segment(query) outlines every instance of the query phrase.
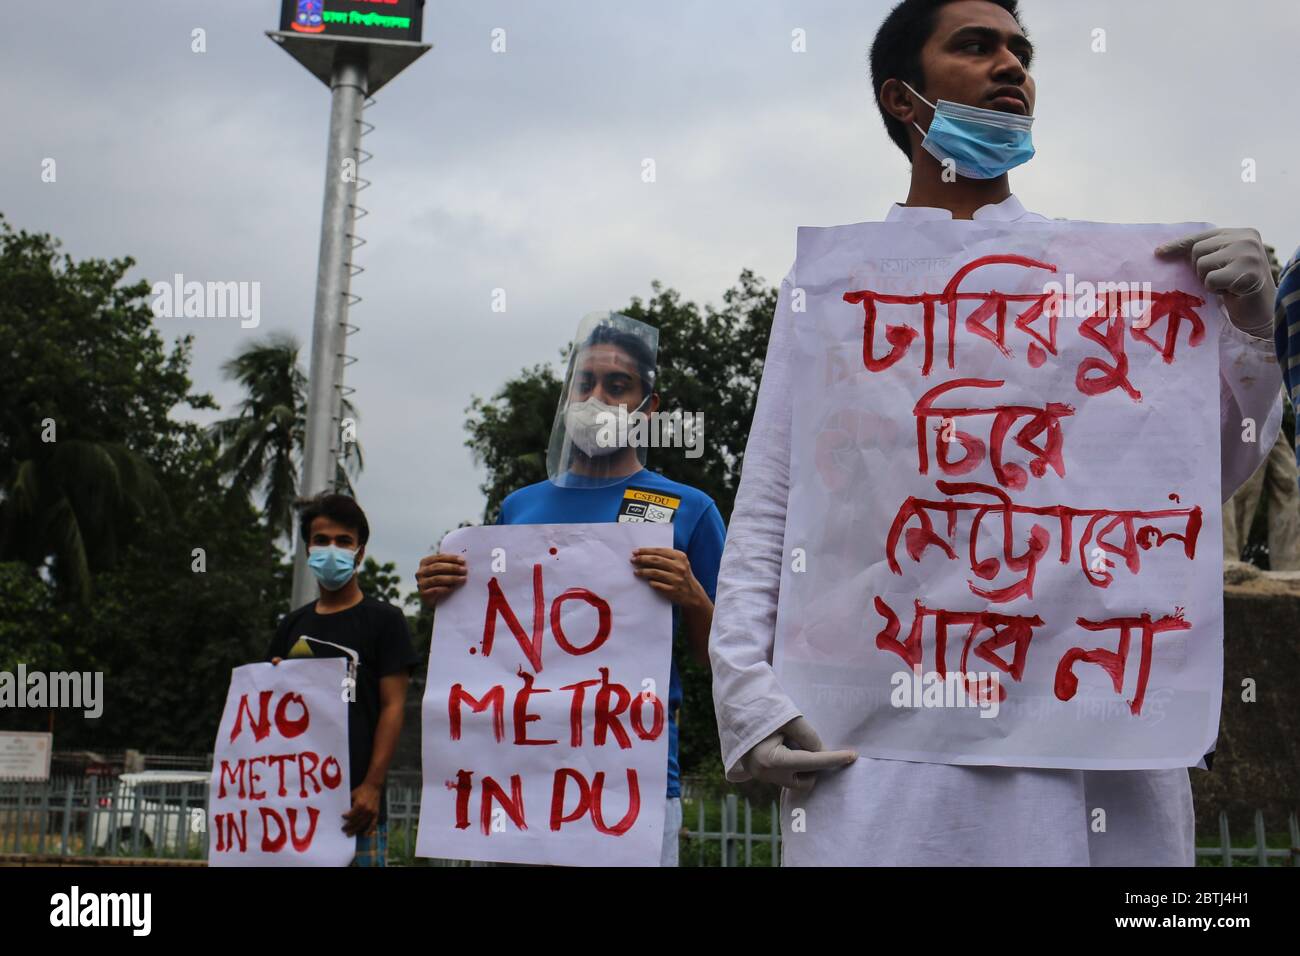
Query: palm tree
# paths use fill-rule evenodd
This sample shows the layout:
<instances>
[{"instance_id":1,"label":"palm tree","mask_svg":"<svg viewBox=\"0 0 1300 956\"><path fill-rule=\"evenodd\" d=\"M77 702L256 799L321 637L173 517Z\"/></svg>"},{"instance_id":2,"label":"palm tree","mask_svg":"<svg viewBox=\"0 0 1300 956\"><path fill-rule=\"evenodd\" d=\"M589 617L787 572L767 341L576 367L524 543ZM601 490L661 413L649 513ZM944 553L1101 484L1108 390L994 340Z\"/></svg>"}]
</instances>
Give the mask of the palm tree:
<instances>
[{"instance_id":1,"label":"palm tree","mask_svg":"<svg viewBox=\"0 0 1300 956\"><path fill-rule=\"evenodd\" d=\"M294 504L298 495L299 474L305 440L307 377L298 362L300 347L294 336L275 333L263 341L250 343L222 366L223 376L242 385L246 397L237 404L237 416L216 422L210 430L220 447L217 467L232 478L232 491L250 496L264 493L263 515L268 527L292 538ZM349 441L336 470L336 486L353 494L350 474L358 474L364 465L359 444ZM358 415L350 402L343 400L343 416L355 420Z\"/></svg>"},{"instance_id":2,"label":"palm tree","mask_svg":"<svg viewBox=\"0 0 1300 956\"><path fill-rule=\"evenodd\" d=\"M52 577L78 601L88 602L91 589L91 569L113 565L118 557L118 532L155 505L168 515L167 501L147 460L121 443L83 439L64 439L32 446L30 455L14 463L0 502L0 560L20 560L33 567L43 567L53 558Z\"/></svg>"}]
</instances>

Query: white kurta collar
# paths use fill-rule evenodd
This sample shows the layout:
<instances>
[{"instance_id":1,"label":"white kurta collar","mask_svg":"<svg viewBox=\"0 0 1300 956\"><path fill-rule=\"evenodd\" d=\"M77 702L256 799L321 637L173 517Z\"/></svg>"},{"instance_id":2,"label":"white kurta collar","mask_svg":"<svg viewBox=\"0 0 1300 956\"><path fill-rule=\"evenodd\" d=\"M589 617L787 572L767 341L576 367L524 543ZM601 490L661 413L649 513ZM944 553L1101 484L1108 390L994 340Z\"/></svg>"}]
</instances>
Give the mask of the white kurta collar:
<instances>
[{"instance_id":1,"label":"white kurta collar","mask_svg":"<svg viewBox=\"0 0 1300 956\"><path fill-rule=\"evenodd\" d=\"M999 203L985 205L976 210L972 217L976 220L1012 222L1030 215L1014 194ZM908 207L896 203L890 209L885 219L886 222L902 221L907 222L916 222L936 220L952 220L952 213L948 209L933 207Z\"/></svg>"}]
</instances>

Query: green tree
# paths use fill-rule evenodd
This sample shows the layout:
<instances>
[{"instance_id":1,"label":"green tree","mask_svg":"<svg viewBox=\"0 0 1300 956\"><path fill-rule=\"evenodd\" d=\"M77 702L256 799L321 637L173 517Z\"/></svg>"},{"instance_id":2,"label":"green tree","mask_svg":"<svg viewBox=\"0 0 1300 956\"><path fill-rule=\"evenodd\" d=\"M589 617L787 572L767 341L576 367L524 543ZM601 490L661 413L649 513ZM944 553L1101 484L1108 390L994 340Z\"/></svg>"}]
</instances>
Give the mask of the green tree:
<instances>
[{"instance_id":1,"label":"green tree","mask_svg":"<svg viewBox=\"0 0 1300 956\"><path fill-rule=\"evenodd\" d=\"M68 632L71 622L70 613L59 607L54 587L32 568L20 562L0 562L0 607L4 612L0 617L0 671L14 672L19 663L43 662L52 667L61 667L62 653L59 638Z\"/></svg>"},{"instance_id":2,"label":"green tree","mask_svg":"<svg viewBox=\"0 0 1300 956\"><path fill-rule=\"evenodd\" d=\"M96 598L84 620L79 622L74 656L75 668L105 671L105 710L96 722L56 716L59 746L110 749L130 747L161 752L211 752L233 667L263 659L290 587L290 567L252 503L230 500L220 477L214 446L196 436L179 462L162 476L170 497L187 505L176 509L172 521L151 523L144 527L119 566L96 577Z\"/></svg>"},{"instance_id":3,"label":"green tree","mask_svg":"<svg viewBox=\"0 0 1300 956\"><path fill-rule=\"evenodd\" d=\"M6 382L0 393L0 560L19 561L31 567L47 567L60 592L85 602L90 598L92 573L113 566L137 523L167 506L160 493L155 471L176 455L182 430L168 416L175 406L213 408L210 397L190 394L188 337L166 350L144 299L148 283L122 284L132 259L72 261L50 235L16 231L0 216L0 355L5 355Z\"/></svg>"},{"instance_id":4,"label":"green tree","mask_svg":"<svg viewBox=\"0 0 1300 956\"><path fill-rule=\"evenodd\" d=\"M488 401L475 396L466 411L469 417L465 426L471 437L466 442L477 464L485 467L488 479L480 487L486 498L484 523L495 523L503 499L515 489L546 479L547 443L561 392L561 382L550 365L537 365L512 378Z\"/></svg>"},{"instance_id":5,"label":"green tree","mask_svg":"<svg viewBox=\"0 0 1300 956\"><path fill-rule=\"evenodd\" d=\"M706 305L702 311L694 303L681 301L679 293L652 282L653 295L646 303L634 297L629 307L620 311L659 329L658 390L661 394L661 410L679 409L704 414L704 444L702 456L688 459L681 449L651 450L649 464L670 478L698 487L714 498L725 519L730 516L743 465L744 451L753 415L778 292L747 268L741 274L737 284L723 293L721 309Z\"/></svg>"},{"instance_id":6,"label":"green tree","mask_svg":"<svg viewBox=\"0 0 1300 956\"><path fill-rule=\"evenodd\" d=\"M294 505L298 496L299 476L306 433L307 377L299 362L300 345L293 336L275 333L264 340L248 344L222 366L223 376L240 384L246 393L236 407L236 415L213 424L212 434L222 447L218 467L232 479L232 493L249 497L263 496L263 518L276 533L292 539L295 518ZM336 473L336 485L353 494L350 471L358 474L363 465L362 452L357 442L347 442ZM344 398L342 416L356 420L357 410Z\"/></svg>"},{"instance_id":7,"label":"green tree","mask_svg":"<svg viewBox=\"0 0 1300 956\"><path fill-rule=\"evenodd\" d=\"M0 353L6 357L5 388L0 391L0 667L104 672L104 711L96 721L71 712L3 711L4 726L43 728L53 722L57 748L210 750L232 667L262 657L288 590L289 568L254 506L230 501L217 464L218 448L202 428L183 420L185 408L215 408L210 398L190 392L188 338L166 347L148 304L149 283L123 283L131 259L71 261L51 236L17 232L0 219Z\"/></svg>"},{"instance_id":8,"label":"green tree","mask_svg":"<svg viewBox=\"0 0 1300 956\"><path fill-rule=\"evenodd\" d=\"M358 585L364 595L399 606L402 602L400 591L401 578L397 571L396 563L391 561L381 564L368 555L358 573Z\"/></svg>"},{"instance_id":9,"label":"green tree","mask_svg":"<svg viewBox=\"0 0 1300 956\"><path fill-rule=\"evenodd\" d=\"M778 292L747 269L723 295L720 309L683 301L679 293L654 281L648 301L635 297L622 313L659 328L658 384L662 412L678 409L703 415L703 454L688 459L682 449L651 449L647 465L669 478L701 488L715 500L725 519L730 517L743 465L744 451L763 367ZM487 400L475 396L467 411L467 446L486 471L484 523L496 521L502 500L515 489L546 478L546 447L562 387L556 370L548 364L522 370ZM683 683L680 760L683 773L721 772L709 672L691 660L680 634L675 637L675 653ZM418 619L417 636L430 621L424 616Z\"/></svg>"}]
</instances>

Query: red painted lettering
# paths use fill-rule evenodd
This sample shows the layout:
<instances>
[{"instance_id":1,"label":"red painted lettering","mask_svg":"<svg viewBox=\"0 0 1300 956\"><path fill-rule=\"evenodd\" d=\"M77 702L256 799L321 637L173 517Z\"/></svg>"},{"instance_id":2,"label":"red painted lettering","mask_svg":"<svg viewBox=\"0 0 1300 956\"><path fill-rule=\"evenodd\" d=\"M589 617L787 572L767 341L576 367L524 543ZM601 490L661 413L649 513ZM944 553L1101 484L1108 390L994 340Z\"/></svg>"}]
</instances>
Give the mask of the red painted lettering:
<instances>
[{"instance_id":1,"label":"red painted lettering","mask_svg":"<svg viewBox=\"0 0 1300 956\"><path fill-rule=\"evenodd\" d=\"M629 749L631 745L630 738L618 718L631 704L631 694L622 684L608 682L609 668L598 668L601 675L601 685L595 699L595 719L593 735L593 745L600 746L605 744L607 730L612 731L621 749ZM617 698L617 704L611 708L611 698Z\"/></svg>"},{"instance_id":2,"label":"red painted lettering","mask_svg":"<svg viewBox=\"0 0 1300 956\"><path fill-rule=\"evenodd\" d=\"M287 833L282 819L274 809L267 807L258 807L260 815L261 813L263 833L261 848L264 853L277 853L284 847L287 837ZM277 836L272 839L270 825L273 820L278 830Z\"/></svg>"},{"instance_id":3,"label":"red painted lettering","mask_svg":"<svg viewBox=\"0 0 1300 956\"><path fill-rule=\"evenodd\" d=\"M585 697L585 688L598 685L601 681L594 679L563 686L561 690L573 691L570 711L571 733L571 746L578 747L582 745L583 737L583 728L582 713Z\"/></svg>"},{"instance_id":4,"label":"red painted lettering","mask_svg":"<svg viewBox=\"0 0 1300 956\"><path fill-rule=\"evenodd\" d=\"M316 753L309 751L304 751L298 754L300 789L300 798L306 798L308 794L306 784L309 778L317 794L321 791L321 787L314 774L319 764L319 758Z\"/></svg>"},{"instance_id":5,"label":"red painted lettering","mask_svg":"<svg viewBox=\"0 0 1300 956\"><path fill-rule=\"evenodd\" d=\"M542 668L541 650L544 606L541 564L536 564L533 569L534 613L533 618L533 629L531 637L524 631L503 593L495 576L488 583L488 598L484 628L483 647L483 656L490 656L493 646L497 615L502 616L507 626L515 637L535 672L540 672Z\"/></svg>"},{"instance_id":6,"label":"red painted lettering","mask_svg":"<svg viewBox=\"0 0 1300 956\"><path fill-rule=\"evenodd\" d=\"M328 789L333 789L339 786L341 779L341 768L336 758L332 756L326 757L321 766L321 779L324 785Z\"/></svg>"},{"instance_id":7,"label":"red painted lettering","mask_svg":"<svg viewBox=\"0 0 1300 956\"><path fill-rule=\"evenodd\" d=\"M249 783L249 799L256 800L265 799L266 793L256 789L260 777L256 770L255 765L260 762L264 762L267 758L264 756L249 758L247 762Z\"/></svg>"},{"instance_id":8,"label":"red painted lettering","mask_svg":"<svg viewBox=\"0 0 1300 956\"><path fill-rule=\"evenodd\" d=\"M556 743L556 739L538 740L530 740L527 736L526 723L541 720L540 715L527 713L528 698L534 694L550 693L550 689L543 689L533 690L534 677L520 668L518 674L524 682L524 686L516 695L513 711L515 735L514 741L515 745L547 745Z\"/></svg>"},{"instance_id":9,"label":"red painted lettering","mask_svg":"<svg viewBox=\"0 0 1300 956\"><path fill-rule=\"evenodd\" d=\"M611 630L611 610L607 603L587 589L581 588L570 588L557 597L552 603L550 615L551 628L557 644L568 653L575 656L589 653L598 649L607 639ZM570 600L581 600L596 608L598 613L598 624L596 634L586 646L579 648L569 642L561 626L561 608L563 603Z\"/></svg>"},{"instance_id":10,"label":"red painted lettering","mask_svg":"<svg viewBox=\"0 0 1300 956\"><path fill-rule=\"evenodd\" d=\"M480 699L475 698L464 690L462 684L458 683L452 686L448 700L450 731L450 739L460 740L462 723L461 704L468 704L473 713L482 713L489 706L493 706L493 731L496 741L502 741L504 732L504 688L500 685L495 685Z\"/></svg>"},{"instance_id":11,"label":"red painted lettering","mask_svg":"<svg viewBox=\"0 0 1300 956\"><path fill-rule=\"evenodd\" d=\"M515 774L510 777L511 795L507 798L501 786L491 776L484 776L482 780L483 796L480 821L482 832L487 835L491 829L492 803L495 798L519 830L527 830L525 821L521 775Z\"/></svg>"},{"instance_id":12,"label":"red painted lettering","mask_svg":"<svg viewBox=\"0 0 1300 956\"><path fill-rule=\"evenodd\" d=\"M309 723L309 713L302 695L295 693L288 693L282 697L276 709L275 716L276 727L280 734L286 738L293 738L305 732ZM291 721L287 717L287 708L293 702L300 707L302 712L300 717Z\"/></svg>"},{"instance_id":13,"label":"red painted lettering","mask_svg":"<svg viewBox=\"0 0 1300 956\"><path fill-rule=\"evenodd\" d=\"M270 721L268 717L269 702L273 692L268 690L259 693L259 716L255 719L248 704L248 695L242 695L237 710L236 719L229 740L234 741L241 731L243 715L248 712L250 726L254 734L255 740L260 741L270 733Z\"/></svg>"},{"instance_id":14,"label":"red painted lettering","mask_svg":"<svg viewBox=\"0 0 1300 956\"><path fill-rule=\"evenodd\" d=\"M309 819L309 826L305 835L301 837L297 834L296 823L298 812L297 808L288 808L287 813L289 821L289 832L294 849L299 852L305 852L310 846L316 827L319 811L316 807L308 807L307 812Z\"/></svg>"},{"instance_id":15,"label":"red painted lettering","mask_svg":"<svg viewBox=\"0 0 1300 956\"><path fill-rule=\"evenodd\" d=\"M223 798L227 795L226 784L228 778L232 786L238 781L238 797L242 799L245 795L245 784L244 780L245 766L244 760L239 760L232 771L229 763L224 757L221 761L221 767L219 773L219 788L218 797Z\"/></svg>"}]
</instances>

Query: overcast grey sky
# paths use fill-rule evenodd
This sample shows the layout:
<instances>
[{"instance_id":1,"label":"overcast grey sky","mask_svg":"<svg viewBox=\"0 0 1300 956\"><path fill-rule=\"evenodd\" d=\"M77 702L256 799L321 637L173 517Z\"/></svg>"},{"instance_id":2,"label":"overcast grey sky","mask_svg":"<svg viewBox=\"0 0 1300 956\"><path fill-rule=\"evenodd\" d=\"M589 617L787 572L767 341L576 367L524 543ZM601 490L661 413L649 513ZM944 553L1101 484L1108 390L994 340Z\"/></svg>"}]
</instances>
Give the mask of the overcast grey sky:
<instances>
[{"instance_id":1,"label":"overcast grey sky","mask_svg":"<svg viewBox=\"0 0 1300 956\"><path fill-rule=\"evenodd\" d=\"M622 306L658 278L698 303L715 302L746 266L777 283L792 263L796 227L878 219L907 193L907 163L885 135L870 93L864 52L893 0L666 0L649 4L588 0L428 0L424 36L435 48L377 96L367 148L364 235L351 350L361 360L349 369L367 464L357 491L372 521L372 555L397 562L409 590L416 561L447 529L482 516L482 477L464 446L464 408L523 367L554 358L586 312ZM133 255L139 278L261 282L261 325L245 331L236 319L157 320L165 336L195 335L193 378L228 408L239 396L217 370L243 343L272 331L291 332L308 348L311 325L329 102L326 88L263 35L278 24L277 0L70 0L31 7L0 29L0 95L4 100L0 208L16 227L54 233L74 257ZM1036 159L1012 174L1012 187L1029 208L1051 216L1110 221L1206 221L1257 228L1284 260L1300 242L1300 168L1293 117L1300 6L1287 0L1024 0L1021 13L1037 49ZM492 289L507 290L507 312L491 311ZM57 160L57 183L40 181L46 157ZM206 53L190 51L194 28L206 29ZM506 53L491 52L492 29L505 29ZM641 181L644 158L656 160L657 182ZM1242 161L1256 161L1257 182L1242 182ZM806 31L806 53L791 51L794 29ZM1095 29L1105 29L1106 52L1093 52Z\"/></svg>"}]
</instances>

